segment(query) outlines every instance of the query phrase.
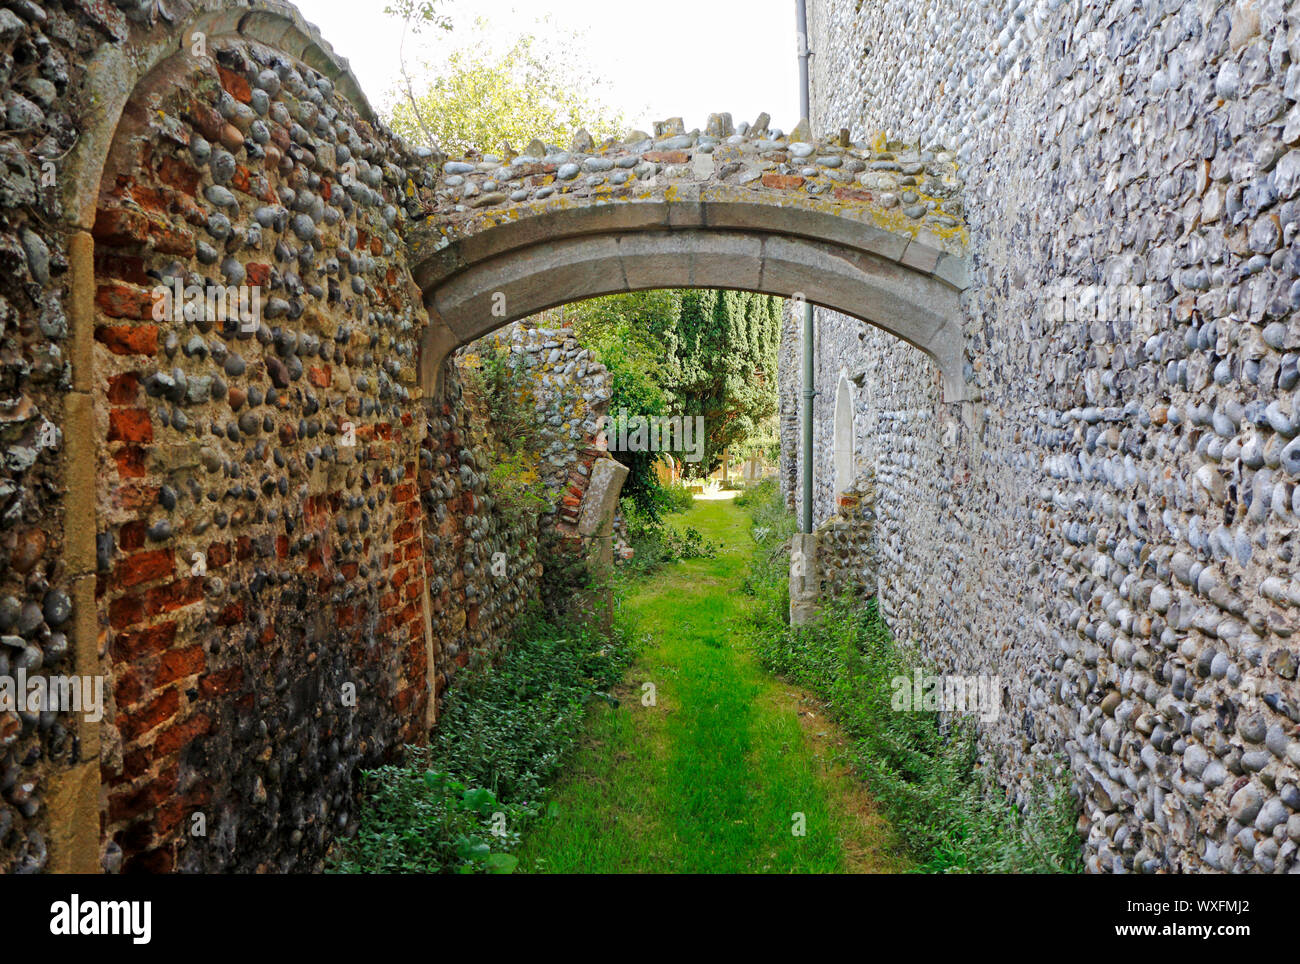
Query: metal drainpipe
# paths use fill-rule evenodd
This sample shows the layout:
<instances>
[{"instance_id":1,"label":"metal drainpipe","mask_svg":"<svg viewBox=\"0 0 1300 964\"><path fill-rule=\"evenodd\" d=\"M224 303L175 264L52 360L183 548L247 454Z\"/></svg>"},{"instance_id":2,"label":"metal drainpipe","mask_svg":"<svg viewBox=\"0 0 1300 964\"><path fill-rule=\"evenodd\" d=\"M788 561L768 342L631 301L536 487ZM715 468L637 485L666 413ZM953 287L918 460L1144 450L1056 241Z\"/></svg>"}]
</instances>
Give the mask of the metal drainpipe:
<instances>
[{"instance_id":1,"label":"metal drainpipe","mask_svg":"<svg viewBox=\"0 0 1300 964\"><path fill-rule=\"evenodd\" d=\"M802 466L802 533L813 533L813 508L812 504L813 482L813 401L817 393L814 387L814 362L813 351L814 329L814 314L812 304L805 300L803 304L804 312L802 346L803 370L803 405L801 417L803 461ZM796 0L800 86L800 105L801 119L810 120L809 60L811 55L808 38L806 0Z\"/></svg>"}]
</instances>

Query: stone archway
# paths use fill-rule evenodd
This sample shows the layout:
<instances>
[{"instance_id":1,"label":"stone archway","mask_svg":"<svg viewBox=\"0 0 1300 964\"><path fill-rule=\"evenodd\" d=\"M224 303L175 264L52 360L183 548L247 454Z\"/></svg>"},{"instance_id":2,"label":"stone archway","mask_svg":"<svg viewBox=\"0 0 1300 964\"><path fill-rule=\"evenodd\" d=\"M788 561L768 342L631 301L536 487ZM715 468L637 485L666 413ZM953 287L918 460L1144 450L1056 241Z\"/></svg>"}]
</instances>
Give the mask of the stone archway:
<instances>
[{"instance_id":1,"label":"stone archway","mask_svg":"<svg viewBox=\"0 0 1300 964\"><path fill-rule=\"evenodd\" d=\"M525 156L472 158L447 163L437 193L439 205L409 236L414 277L424 292L431 323L422 350L422 385L435 393L441 365L449 352L509 322L556 305L604 294L660 288L706 287L740 289L807 300L875 324L919 348L935 361L948 403L968 400L959 295L967 284L964 226L944 206L960 211L959 186L952 157L943 151L901 156L889 151L801 140L806 131L778 137L766 129L766 118L736 134L727 115L713 115L708 133L683 133L679 124L665 124L658 139L635 134L623 143L578 143L573 151L541 155L536 143Z\"/></svg>"}]
</instances>

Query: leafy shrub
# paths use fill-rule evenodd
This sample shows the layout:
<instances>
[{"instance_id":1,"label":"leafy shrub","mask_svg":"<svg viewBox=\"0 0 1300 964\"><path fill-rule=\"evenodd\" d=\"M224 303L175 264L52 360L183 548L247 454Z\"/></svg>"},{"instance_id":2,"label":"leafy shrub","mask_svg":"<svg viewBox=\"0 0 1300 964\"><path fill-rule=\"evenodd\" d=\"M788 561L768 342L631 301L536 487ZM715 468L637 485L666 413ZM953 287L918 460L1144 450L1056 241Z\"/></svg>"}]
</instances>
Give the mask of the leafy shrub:
<instances>
[{"instance_id":1,"label":"leafy shrub","mask_svg":"<svg viewBox=\"0 0 1300 964\"><path fill-rule=\"evenodd\" d=\"M620 504L629 540L634 550L632 559L623 563L624 572L648 573L670 562L691 559L715 557L721 546L705 538L699 530L689 525L680 531L676 528L643 512L634 500L624 498Z\"/></svg>"},{"instance_id":2,"label":"leafy shrub","mask_svg":"<svg viewBox=\"0 0 1300 964\"><path fill-rule=\"evenodd\" d=\"M616 629L608 638L586 628L561 627L532 616L497 663L480 655L458 674L446 698L437 727L428 747L407 747L401 762L363 773L363 802L358 833L338 846L330 868L336 872L462 872L511 872L521 830L542 811L548 786L579 737L588 706L594 700L613 701L610 691L622 678L632 657L631 640Z\"/></svg>"},{"instance_id":3,"label":"leafy shrub","mask_svg":"<svg viewBox=\"0 0 1300 964\"><path fill-rule=\"evenodd\" d=\"M789 610L790 538L798 529L794 516L786 508L775 479L764 479L737 497L736 504L749 510L752 523L750 533L755 542L755 555L748 574L741 587L746 594L757 597L764 610L764 620L773 625L783 623Z\"/></svg>"},{"instance_id":4,"label":"leafy shrub","mask_svg":"<svg viewBox=\"0 0 1300 964\"><path fill-rule=\"evenodd\" d=\"M678 483L661 487L664 510L669 513L682 513L694 507L694 496L687 486Z\"/></svg>"},{"instance_id":5,"label":"leafy shrub","mask_svg":"<svg viewBox=\"0 0 1300 964\"><path fill-rule=\"evenodd\" d=\"M618 629L607 639L594 630L575 624L561 626L533 617L499 663L473 663L459 674L443 708L431 744L438 764L467 783L492 789L505 803L539 799L559 763L577 739L588 703L596 699L609 700L609 690L619 682L630 660L631 642Z\"/></svg>"},{"instance_id":6,"label":"leafy shrub","mask_svg":"<svg viewBox=\"0 0 1300 964\"><path fill-rule=\"evenodd\" d=\"M784 532L784 538L798 529L793 515L787 508L781 495L778 482L773 478L765 478L744 490L736 499L736 505L749 510L755 524Z\"/></svg>"},{"instance_id":7,"label":"leafy shrub","mask_svg":"<svg viewBox=\"0 0 1300 964\"><path fill-rule=\"evenodd\" d=\"M610 398L606 409L611 420L625 410L634 416L659 416L668 414L668 399L663 386L671 365L671 351L664 337L671 334L680 307L680 293L672 290L653 290L596 298L572 306L575 335L583 346L591 349L610 374ZM630 470L622 489L623 495L634 500L642 512L657 520L664 512L664 488L654 470L661 457L657 452L622 450L613 452L613 457Z\"/></svg>"},{"instance_id":8,"label":"leafy shrub","mask_svg":"<svg viewBox=\"0 0 1300 964\"><path fill-rule=\"evenodd\" d=\"M525 453L505 451L497 454L488 471L490 491L505 524L512 529L531 523L540 514L550 508L550 502L540 491L540 482L533 459Z\"/></svg>"},{"instance_id":9,"label":"leafy shrub","mask_svg":"<svg viewBox=\"0 0 1300 964\"><path fill-rule=\"evenodd\" d=\"M933 872L1080 872L1082 851L1074 827L1078 809L1070 795L1063 765L1056 784L1037 783L1025 808L1017 808L982 770L973 722L968 718L929 712L900 712L892 709L893 679L924 668L915 654L897 645L873 602L856 610L844 602L829 602L815 625L793 629L788 624L788 543L779 539L794 527L775 486L765 481L744 497L755 519L756 560L745 589L759 598L753 640L760 660L767 669L817 692L853 742L848 755L922 870Z\"/></svg>"},{"instance_id":10,"label":"leafy shrub","mask_svg":"<svg viewBox=\"0 0 1300 964\"><path fill-rule=\"evenodd\" d=\"M517 831L501 839L491 832L490 823L493 813L504 813L506 826L520 826L535 812L531 807L500 804L490 790L468 787L446 772L436 770L428 748L408 747L404 763L381 767L363 774L364 808L358 835L339 845L330 870L343 873L365 873L510 872L516 859L507 851L518 843Z\"/></svg>"},{"instance_id":11,"label":"leafy shrub","mask_svg":"<svg viewBox=\"0 0 1300 964\"><path fill-rule=\"evenodd\" d=\"M693 526L687 526L680 532L673 528L666 526L664 530L663 547L673 561L716 557L721 545L706 539L700 531Z\"/></svg>"}]
</instances>

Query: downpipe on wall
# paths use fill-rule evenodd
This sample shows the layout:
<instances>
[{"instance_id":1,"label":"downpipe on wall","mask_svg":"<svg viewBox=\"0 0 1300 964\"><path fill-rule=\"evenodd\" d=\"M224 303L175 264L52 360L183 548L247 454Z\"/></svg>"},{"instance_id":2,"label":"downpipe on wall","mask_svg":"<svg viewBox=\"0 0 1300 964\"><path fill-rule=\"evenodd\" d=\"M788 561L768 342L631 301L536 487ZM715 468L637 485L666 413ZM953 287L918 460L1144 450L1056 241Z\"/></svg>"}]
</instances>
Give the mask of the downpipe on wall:
<instances>
[{"instance_id":1,"label":"downpipe on wall","mask_svg":"<svg viewBox=\"0 0 1300 964\"><path fill-rule=\"evenodd\" d=\"M814 316L812 304L801 298L803 311L802 344L803 404L800 415L801 423L802 471L801 475L802 507L801 531L792 537L790 568L790 622L792 626L804 625L815 618L819 580L816 575L816 536L813 531L813 430L812 407L815 396L813 343L814 335ZM809 62L811 54L808 43L806 0L796 0L797 34L800 84L800 120L808 120L810 112Z\"/></svg>"},{"instance_id":2,"label":"downpipe on wall","mask_svg":"<svg viewBox=\"0 0 1300 964\"><path fill-rule=\"evenodd\" d=\"M801 531L806 534L813 533L813 430L812 407L815 396L813 355L814 323L813 307L809 302L803 301L802 359L803 363L803 405L801 413L802 445L802 518ZM806 0L796 0L797 35L800 89L800 115L803 120L810 120L809 62L811 55L808 38Z\"/></svg>"},{"instance_id":3,"label":"downpipe on wall","mask_svg":"<svg viewBox=\"0 0 1300 964\"><path fill-rule=\"evenodd\" d=\"M814 314L812 305L805 301L803 305L803 331L802 344L803 366L803 405L801 413L802 445L803 454L802 467L802 519L801 532L813 533L813 469L812 465L813 447L813 427L812 408L815 397L813 349L814 331Z\"/></svg>"}]
</instances>

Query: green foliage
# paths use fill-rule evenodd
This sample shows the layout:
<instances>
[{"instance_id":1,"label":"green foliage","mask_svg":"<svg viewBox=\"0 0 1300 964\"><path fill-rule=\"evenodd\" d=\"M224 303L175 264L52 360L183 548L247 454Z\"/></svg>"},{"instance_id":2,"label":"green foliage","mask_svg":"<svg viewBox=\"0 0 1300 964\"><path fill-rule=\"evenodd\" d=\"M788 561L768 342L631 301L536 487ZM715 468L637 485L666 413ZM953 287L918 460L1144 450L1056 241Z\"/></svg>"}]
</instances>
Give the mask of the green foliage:
<instances>
[{"instance_id":1,"label":"green foliage","mask_svg":"<svg viewBox=\"0 0 1300 964\"><path fill-rule=\"evenodd\" d=\"M502 443L518 450L529 443L528 432L535 427L535 417L528 403L530 391L526 376L519 367L511 363L511 354L508 347L489 339L481 343L481 350L475 363L468 367L473 390L484 400L494 427Z\"/></svg>"},{"instance_id":2,"label":"green foliage","mask_svg":"<svg viewBox=\"0 0 1300 964\"><path fill-rule=\"evenodd\" d=\"M611 395L608 411L614 417L622 410L637 415L658 416L668 414L668 397L663 389L664 363L679 308L680 297L677 291L655 290L592 299L573 306L575 335L583 346L593 351L611 373ZM626 497L633 499L641 512L654 520L660 520L666 504L662 486L653 470L661 455L653 452L616 451L611 455L630 470L622 491Z\"/></svg>"},{"instance_id":3,"label":"green foliage","mask_svg":"<svg viewBox=\"0 0 1300 964\"><path fill-rule=\"evenodd\" d=\"M769 464L778 464L780 460L780 441L776 417L774 415L764 418L760 417L755 429L747 438L732 447L731 456L742 461L749 459L759 459Z\"/></svg>"},{"instance_id":4,"label":"green foliage","mask_svg":"<svg viewBox=\"0 0 1300 964\"><path fill-rule=\"evenodd\" d=\"M597 140L623 132L623 118L590 92L601 88L576 55L577 45L547 44L527 34L502 53L494 49L484 35L450 53L438 67L428 66L393 107L389 126L413 144L436 147L455 157L473 150L497 153L505 141L520 151L535 138L566 149L579 129L587 129Z\"/></svg>"},{"instance_id":5,"label":"green foliage","mask_svg":"<svg viewBox=\"0 0 1300 964\"><path fill-rule=\"evenodd\" d=\"M451 687L429 747L407 747L403 762L363 773L364 798L358 833L338 847L331 868L334 872L357 873L431 872L506 873L513 871L521 831L543 811L547 790L579 736L588 707L594 700L611 701L610 690L621 680L634 654L630 637L617 630L611 636L531 618L525 622L499 663L479 658L461 671Z\"/></svg>"},{"instance_id":6,"label":"green foliage","mask_svg":"<svg viewBox=\"0 0 1300 964\"><path fill-rule=\"evenodd\" d=\"M623 498L620 504L630 543L635 551L632 559L623 565L626 573L644 573L656 570L668 563L682 560L715 558L722 545L706 538L696 527L689 525L680 530L659 517L652 517L641 511L634 499Z\"/></svg>"},{"instance_id":7,"label":"green foliage","mask_svg":"<svg viewBox=\"0 0 1300 964\"><path fill-rule=\"evenodd\" d=\"M610 639L575 623L565 626L532 618L509 648L498 666L484 661L460 673L443 709L432 743L432 753L442 766L470 784L491 789L505 803L537 801L577 737L587 704L596 699L606 700L631 660L631 641L616 630Z\"/></svg>"},{"instance_id":8,"label":"green foliage","mask_svg":"<svg viewBox=\"0 0 1300 964\"><path fill-rule=\"evenodd\" d=\"M772 297L743 292L706 290L660 291L625 294L593 299L575 306L575 334L611 371L613 387L609 411L613 417L625 409L630 416L704 416L704 458L698 463L683 463L684 472L704 476L719 466L724 449L732 448L732 456L775 458L780 446L772 420L777 409L776 378L782 302ZM647 452L615 452L615 457L630 469L624 490L647 515L658 516L660 499L653 467L659 455Z\"/></svg>"},{"instance_id":9,"label":"green foliage","mask_svg":"<svg viewBox=\"0 0 1300 964\"><path fill-rule=\"evenodd\" d=\"M593 577L584 554L573 551L573 546L565 541L565 537L553 526L544 525L539 527L538 557L543 565L538 594L549 618L557 620L573 618L574 601L582 599L579 594L593 587Z\"/></svg>"},{"instance_id":10,"label":"green foliage","mask_svg":"<svg viewBox=\"0 0 1300 964\"><path fill-rule=\"evenodd\" d=\"M492 832L490 823L493 813L502 812L507 827L520 826L534 814L532 808L501 804L489 790L468 787L448 774L431 768L428 750L410 747L406 763L378 768L363 775L365 802L359 833L340 847L330 870L344 873L511 872L516 861L506 850L518 845L518 831L498 836Z\"/></svg>"},{"instance_id":11,"label":"green foliage","mask_svg":"<svg viewBox=\"0 0 1300 964\"><path fill-rule=\"evenodd\" d=\"M694 506L694 497L689 488L685 485L679 483L662 486L664 510L669 513L679 513L686 512Z\"/></svg>"},{"instance_id":12,"label":"green foliage","mask_svg":"<svg viewBox=\"0 0 1300 964\"><path fill-rule=\"evenodd\" d=\"M782 624L789 610L790 537L799 530L795 517L787 508L775 479L764 479L738 496L736 500L737 506L747 509L752 521L750 533L755 543L755 555L747 576L741 587L746 594L757 597L762 607L762 624L772 626Z\"/></svg>"},{"instance_id":13,"label":"green foliage","mask_svg":"<svg viewBox=\"0 0 1300 964\"><path fill-rule=\"evenodd\" d=\"M776 381L782 302L772 297L747 292L706 290L684 292L676 330L675 369L670 387L675 411L704 416L706 432L704 459L687 469L706 476L721 464L723 450L742 445L760 433L760 426L777 411Z\"/></svg>"},{"instance_id":14,"label":"green foliage","mask_svg":"<svg viewBox=\"0 0 1300 964\"><path fill-rule=\"evenodd\" d=\"M386 15L399 17L404 22L406 29L416 34L426 27L433 27L448 31L452 29L452 21L447 15L438 12L443 0L393 0L383 9Z\"/></svg>"},{"instance_id":15,"label":"green foliage","mask_svg":"<svg viewBox=\"0 0 1300 964\"><path fill-rule=\"evenodd\" d=\"M755 541L762 545L769 545L774 541L786 540L798 530L797 522L781 494L778 481L773 478L765 478L752 485L736 498L736 505L748 510L754 524Z\"/></svg>"},{"instance_id":16,"label":"green foliage","mask_svg":"<svg viewBox=\"0 0 1300 964\"><path fill-rule=\"evenodd\" d=\"M648 381L645 391L656 394L664 366L675 344L675 331L683 293L675 290L660 289L607 296L588 300L572 306L575 333L583 343L596 349L601 355L621 361L620 369Z\"/></svg>"},{"instance_id":17,"label":"green foliage","mask_svg":"<svg viewBox=\"0 0 1300 964\"><path fill-rule=\"evenodd\" d=\"M529 524L550 507L550 500L540 492L535 459L527 453L507 451L497 456L488 470L490 485L489 490L506 526L513 529Z\"/></svg>"},{"instance_id":18,"label":"green foliage","mask_svg":"<svg viewBox=\"0 0 1300 964\"><path fill-rule=\"evenodd\" d=\"M541 492L535 443L539 430L534 412L529 404L530 390L526 375L512 363L509 349L489 341L482 342L480 355L470 359L465 369L468 387L485 405L493 426L497 447L488 470L491 491L496 507L509 527L514 528L529 524L550 507L550 502Z\"/></svg>"},{"instance_id":19,"label":"green foliage","mask_svg":"<svg viewBox=\"0 0 1300 964\"><path fill-rule=\"evenodd\" d=\"M728 500L698 500L685 520L724 545L716 557L668 566L651 578L624 581L620 613L647 642L627 682L657 681L658 709L636 705L592 714L588 733L551 801L558 816L533 823L519 852L521 869L557 873L805 873L882 872L904 868L886 823L873 817L864 819L864 796L851 774L822 757L831 735L821 732L811 740L797 711L803 708L789 686L762 671L742 635L754 603L735 591L749 564L745 513ZM807 835L790 832L801 823Z\"/></svg>"},{"instance_id":20,"label":"green foliage","mask_svg":"<svg viewBox=\"0 0 1300 964\"><path fill-rule=\"evenodd\" d=\"M897 712L891 707L894 677L911 675L921 663L915 654L896 644L873 602L863 611L838 602L827 604L822 618L813 626L793 629L788 625L788 546L773 541L792 527L775 484L764 482L744 497L753 514L758 557L747 589L760 597L754 636L757 653L766 667L794 683L808 687L825 699L830 713L854 742L849 757L922 870L933 872L1078 872L1082 869L1080 843L1074 830L1077 809L1062 775L1058 784L1036 786L1025 809L1017 808L980 769L974 728L968 718L929 712Z\"/></svg>"},{"instance_id":21,"label":"green foliage","mask_svg":"<svg viewBox=\"0 0 1300 964\"><path fill-rule=\"evenodd\" d=\"M671 561L715 558L720 548L720 544L706 538L699 529L689 525L680 531L671 526L665 527L664 548Z\"/></svg>"}]
</instances>

